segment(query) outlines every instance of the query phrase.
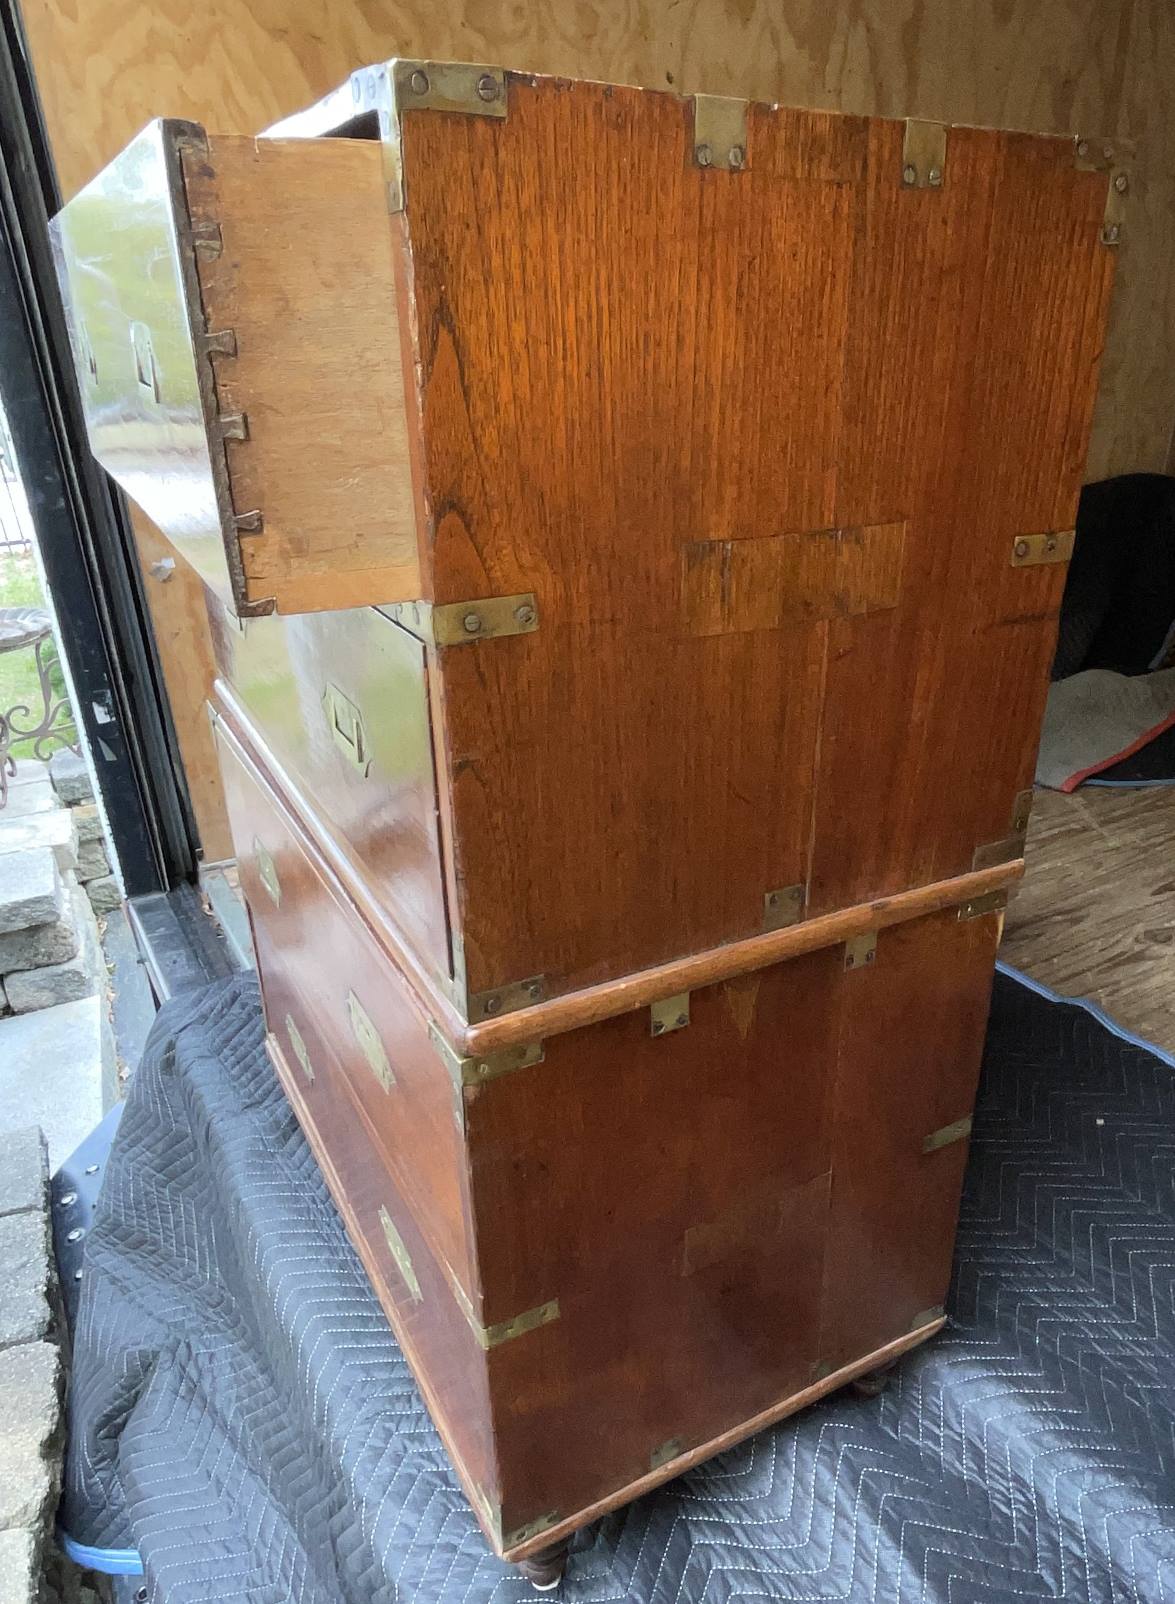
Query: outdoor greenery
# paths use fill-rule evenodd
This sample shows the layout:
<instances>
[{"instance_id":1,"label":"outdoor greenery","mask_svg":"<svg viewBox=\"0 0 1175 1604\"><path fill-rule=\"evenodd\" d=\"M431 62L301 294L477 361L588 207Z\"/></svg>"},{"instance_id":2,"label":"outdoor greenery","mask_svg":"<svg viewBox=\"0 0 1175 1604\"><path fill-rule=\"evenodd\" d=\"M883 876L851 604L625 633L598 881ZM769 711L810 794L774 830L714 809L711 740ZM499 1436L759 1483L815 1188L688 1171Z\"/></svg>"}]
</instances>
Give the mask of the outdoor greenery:
<instances>
[{"instance_id":1,"label":"outdoor greenery","mask_svg":"<svg viewBox=\"0 0 1175 1604\"><path fill-rule=\"evenodd\" d=\"M41 704L34 653L31 648L23 651L0 654L0 711L6 711L16 704L28 704L32 717L24 722L36 721L40 716ZM0 551L0 608L28 606L43 607L44 601L33 557L26 551ZM33 755L30 742L14 741L11 752L18 762ZM55 692L64 696L64 682L60 667L54 658L52 680Z\"/></svg>"}]
</instances>

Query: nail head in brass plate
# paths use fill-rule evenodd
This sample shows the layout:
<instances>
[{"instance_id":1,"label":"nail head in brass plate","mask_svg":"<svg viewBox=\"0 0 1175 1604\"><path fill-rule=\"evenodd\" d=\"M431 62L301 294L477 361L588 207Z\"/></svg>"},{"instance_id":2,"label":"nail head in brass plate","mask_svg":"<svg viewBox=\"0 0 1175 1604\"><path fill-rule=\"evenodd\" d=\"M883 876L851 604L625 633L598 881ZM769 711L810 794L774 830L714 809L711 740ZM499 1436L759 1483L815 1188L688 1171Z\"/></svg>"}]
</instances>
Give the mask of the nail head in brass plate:
<instances>
[{"instance_id":1,"label":"nail head in brass plate","mask_svg":"<svg viewBox=\"0 0 1175 1604\"><path fill-rule=\"evenodd\" d=\"M763 928L765 932L782 929L802 920L806 898L806 888L802 883L766 892L764 896L764 907Z\"/></svg>"},{"instance_id":2,"label":"nail head in brass plate","mask_svg":"<svg viewBox=\"0 0 1175 1604\"><path fill-rule=\"evenodd\" d=\"M845 944L844 967L847 972L872 965L876 959L877 937L875 932L867 932L848 940Z\"/></svg>"},{"instance_id":3,"label":"nail head in brass plate","mask_svg":"<svg viewBox=\"0 0 1175 1604\"><path fill-rule=\"evenodd\" d=\"M413 1301L417 1303L423 1301L423 1293L406 1246L386 1208L381 1206L379 1213L379 1219L389 1250Z\"/></svg>"},{"instance_id":4,"label":"nail head in brass plate","mask_svg":"<svg viewBox=\"0 0 1175 1604\"><path fill-rule=\"evenodd\" d=\"M1075 529L1019 535L1013 540L1010 559L1012 566L1021 567L1064 563L1069 561L1072 555L1075 539Z\"/></svg>"},{"instance_id":5,"label":"nail head in brass plate","mask_svg":"<svg viewBox=\"0 0 1175 1604\"><path fill-rule=\"evenodd\" d=\"M698 94L693 97L694 113L694 159L697 166L735 172L744 171L750 164L747 117L748 101L738 98Z\"/></svg>"},{"instance_id":6,"label":"nail head in brass plate","mask_svg":"<svg viewBox=\"0 0 1175 1604\"><path fill-rule=\"evenodd\" d=\"M467 1057L459 1055L436 1025L430 1022L429 1029L430 1039L445 1063L455 1083L462 1086L482 1084L512 1071L536 1065L544 1061L544 1047L542 1042L524 1044L479 1056Z\"/></svg>"},{"instance_id":7,"label":"nail head in brass plate","mask_svg":"<svg viewBox=\"0 0 1175 1604\"><path fill-rule=\"evenodd\" d=\"M933 1132L924 1138L922 1148L923 1154L929 1154L966 1138L970 1135L972 1127L972 1116L967 1116Z\"/></svg>"},{"instance_id":8,"label":"nail head in brass plate","mask_svg":"<svg viewBox=\"0 0 1175 1604\"><path fill-rule=\"evenodd\" d=\"M466 1018L472 1023L497 1018L507 1013L514 1012L544 1000L546 993L545 976L539 975L477 993L469 994L466 1000Z\"/></svg>"},{"instance_id":9,"label":"nail head in brass plate","mask_svg":"<svg viewBox=\"0 0 1175 1604\"><path fill-rule=\"evenodd\" d=\"M972 899L960 906L958 916L959 920L967 920L1007 909L1007 892L1004 888L983 894Z\"/></svg>"},{"instance_id":10,"label":"nail head in brass plate","mask_svg":"<svg viewBox=\"0 0 1175 1604\"><path fill-rule=\"evenodd\" d=\"M906 189L940 189L945 182L947 150L947 126L938 123L908 118L905 124L903 143L901 184Z\"/></svg>"},{"instance_id":11,"label":"nail head in brass plate","mask_svg":"<svg viewBox=\"0 0 1175 1604\"><path fill-rule=\"evenodd\" d=\"M506 75L502 68L484 64L396 59L391 66L397 107L401 113L414 110L442 111L502 119L508 115Z\"/></svg>"},{"instance_id":12,"label":"nail head in brass plate","mask_svg":"<svg viewBox=\"0 0 1175 1604\"><path fill-rule=\"evenodd\" d=\"M690 1021L690 997L687 991L658 1001L650 1006L650 1035L656 1037L687 1027Z\"/></svg>"}]
</instances>

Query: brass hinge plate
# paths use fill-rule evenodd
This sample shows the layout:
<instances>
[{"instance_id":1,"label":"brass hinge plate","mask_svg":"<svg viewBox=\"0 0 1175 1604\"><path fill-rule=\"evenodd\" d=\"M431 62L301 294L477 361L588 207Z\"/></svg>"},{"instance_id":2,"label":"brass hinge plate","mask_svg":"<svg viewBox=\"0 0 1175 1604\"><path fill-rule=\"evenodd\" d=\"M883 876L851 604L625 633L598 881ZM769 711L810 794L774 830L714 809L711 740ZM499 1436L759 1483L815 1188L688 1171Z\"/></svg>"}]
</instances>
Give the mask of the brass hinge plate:
<instances>
[{"instance_id":1,"label":"brass hinge plate","mask_svg":"<svg viewBox=\"0 0 1175 1604\"><path fill-rule=\"evenodd\" d=\"M943 1127L931 1133L924 1138L922 1145L922 1154L930 1154L964 1139L970 1135L973 1121L971 1115Z\"/></svg>"},{"instance_id":2,"label":"brass hinge plate","mask_svg":"<svg viewBox=\"0 0 1175 1604\"><path fill-rule=\"evenodd\" d=\"M346 1001L347 1012L352 1034L366 1063L384 1091L389 1091L395 1086L395 1079L379 1032L353 991L349 991Z\"/></svg>"},{"instance_id":3,"label":"brass hinge plate","mask_svg":"<svg viewBox=\"0 0 1175 1604\"><path fill-rule=\"evenodd\" d=\"M516 595L476 599L471 601L435 605L425 601L411 601L392 604L380 610L422 641L439 648L476 643L485 640L535 632L539 626L539 611L534 593L520 593Z\"/></svg>"},{"instance_id":4,"label":"brass hinge plate","mask_svg":"<svg viewBox=\"0 0 1175 1604\"><path fill-rule=\"evenodd\" d=\"M555 1299L524 1312L510 1319L487 1326L480 1322L466 1293L455 1278L451 1283L456 1298L480 1346L487 1351L537 1328L555 1322L560 1316L559 1300Z\"/></svg>"},{"instance_id":5,"label":"brass hinge plate","mask_svg":"<svg viewBox=\"0 0 1175 1604\"><path fill-rule=\"evenodd\" d=\"M748 144L748 101L736 98L700 94L693 96L694 116L694 159L697 166L735 172L745 170L750 164Z\"/></svg>"},{"instance_id":6,"label":"brass hinge plate","mask_svg":"<svg viewBox=\"0 0 1175 1604\"><path fill-rule=\"evenodd\" d=\"M1107 173L1108 184L1100 236L1103 244L1114 247L1121 242L1127 200L1131 186L1131 169L1135 153L1134 142L1079 135L1075 141L1075 166L1080 171Z\"/></svg>"},{"instance_id":7,"label":"brass hinge plate","mask_svg":"<svg viewBox=\"0 0 1175 1604\"><path fill-rule=\"evenodd\" d=\"M288 1039L295 1057L304 1074L309 1081L314 1082L315 1074L305 1042L291 1015L287 1013L284 1021Z\"/></svg>"},{"instance_id":8,"label":"brass hinge plate","mask_svg":"<svg viewBox=\"0 0 1175 1604\"><path fill-rule=\"evenodd\" d=\"M544 999L546 994L546 976L538 975L484 991L469 994L466 1000L466 1016L470 1023L477 1023L525 1008Z\"/></svg>"},{"instance_id":9,"label":"brass hinge plate","mask_svg":"<svg viewBox=\"0 0 1175 1604\"><path fill-rule=\"evenodd\" d=\"M877 937L876 932L871 931L849 939L845 944L844 967L847 972L872 965L876 959Z\"/></svg>"},{"instance_id":10,"label":"brass hinge plate","mask_svg":"<svg viewBox=\"0 0 1175 1604\"><path fill-rule=\"evenodd\" d=\"M799 922L803 916L806 899L806 885L797 884L764 893L763 930L767 932L785 928Z\"/></svg>"},{"instance_id":11,"label":"brass hinge plate","mask_svg":"<svg viewBox=\"0 0 1175 1604\"><path fill-rule=\"evenodd\" d=\"M1075 529L1018 535L1013 542L1010 557L1012 566L1021 567L1064 563L1071 559L1075 541Z\"/></svg>"},{"instance_id":12,"label":"brass hinge plate","mask_svg":"<svg viewBox=\"0 0 1175 1604\"><path fill-rule=\"evenodd\" d=\"M690 1021L690 994L686 991L652 1003L650 1010L650 1035L655 1037L664 1035L686 1027Z\"/></svg>"},{"instance_id":13,"label":"brass hinge plate","mask_svg":"<svg viewBox=\"0 0 1175 1604\"><path fill-rule=\"evenodd\" d=\"M999 889L980 895L961 905L957 914L960 920L967 920L1007 909L1007 890Z\"/></svg>"},{"instance_id":14,"label":"brass hinge plate","mask_svg":"<svg viewBox=\"0 0 1175 1604\"><path fill-rule=\"evenodd\" d=\"M484 64L396 59L391 64L396 106L401 113L412 110L431 110L503 119L508 115L506 73L500 68Z\"/></svg>"},{"instance_id":15,"label":"brass hinge plate","mask_svg":"<svg viewBox=\"0 0 1175 1604\"><path fill-rule=\"evenodd\" d=\"M280 907L281 899L281 887L273 857L260 839L255 837L253 843L253 853L258 879L275 907Z\"/></svg>"},{"instance_id":16,"label":"brass hinge plate","mask_svg":"<svg viewBox=\"0 0 1175 1604\"><path fill-rule=\"evenodd\" d=\"M947 127L939 123L907 118L904 129L901 186L910 189L941 189L945 180L947 145Z\"/></svg>"},{"instance_id":17,"label":"brass hinge plate","mask_svg":"<svg viewBox=\"0 0 1175 1604\"><path fill-rule=\"evenodd\" d=\"M379 1220L390 1252L400 1274L409 1292L413 1302L420 1303L423 1299L423 1293L406 1246L391 1217L386 1208L381 1206L379 1212Z\"/></svg>"},{"instance_id":18,"label":"brass hinge plate","mask_svg":"<svg viewBox=\"0 0 1175 1604\"><path fill-rule=\"evenodd\" d=\"M680 1456L684 1450L683 1440L675 1437L667 1440L654 1449L650 1455L649 1464L649 1470L656 1470Z\"/></svg>"},{"instance_id":19,"label":"brass hinge plate","mask_svg":"<svg viewBox=\"0 0 1175 1604\"><path fill-rule=\"evenodd\" d=\"M455 1084L462 1086L479 1085L515 1070L537 1065L545 1059L543 1042L519 1045L481 1056L465 1057L459 1055L436 1025L430 1022L429 1029L430 1039L444 1062Z\"/></svg>"}]
</instances>

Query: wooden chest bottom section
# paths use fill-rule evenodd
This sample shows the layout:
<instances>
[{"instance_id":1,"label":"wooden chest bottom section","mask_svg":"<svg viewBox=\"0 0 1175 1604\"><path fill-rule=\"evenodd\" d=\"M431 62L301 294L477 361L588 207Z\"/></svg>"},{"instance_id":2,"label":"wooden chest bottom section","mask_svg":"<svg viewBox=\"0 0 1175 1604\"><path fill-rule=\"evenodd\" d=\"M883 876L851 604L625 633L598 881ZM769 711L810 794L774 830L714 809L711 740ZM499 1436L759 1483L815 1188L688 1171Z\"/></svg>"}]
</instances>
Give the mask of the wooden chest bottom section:
<instances>
[{"instance_id":1,"label":"wooden chest bottom section","mask_svg":"<svg viewBox=\"0 0 1175 1604\"><path fill-rule=\"evenodd\" d=\"M880 931L873 962L849 968L841 945L693 993L688 1027L652 1037L647 1009L546 1040L539 1060L483 1080L437 1047L422 1003L361 918L315 844L316 822L293 817L256 758L220 725L229 809L251 914L274 1060L471 1498L500 1551L517 1553L544 1532L587 1518L705 1446L722 1447L827 1376L934 1325L945 1297L1000 916L961 917L953 910Z\"/></svg>"}]
</instances>

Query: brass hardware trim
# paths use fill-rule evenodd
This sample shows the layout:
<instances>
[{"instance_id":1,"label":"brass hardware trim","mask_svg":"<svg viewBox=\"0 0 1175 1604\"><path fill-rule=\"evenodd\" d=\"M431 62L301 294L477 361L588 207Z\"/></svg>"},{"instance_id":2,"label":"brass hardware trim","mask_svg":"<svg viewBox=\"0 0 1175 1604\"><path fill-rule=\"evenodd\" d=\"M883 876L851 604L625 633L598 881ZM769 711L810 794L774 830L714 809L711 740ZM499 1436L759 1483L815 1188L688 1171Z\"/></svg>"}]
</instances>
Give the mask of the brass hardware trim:
<instances>
[{"instance_id":1,"label":"brass hardware trim","mask_svg":"<svg viewBox=\"0 0 1175 1604\"><path fill-rule=\"evenodd\" d=\"M390 1215L385 1207L381 1206L379 1210L379 1220L390 1252L398 1270L411 1296L413 1302L418 1303L423 1301L423 1293L408 1250Z\"/></svg>"},{"instance_id":2,"label":"brass hardware trim","mask_svg":"<svg viewBox=\"0 0 1175 1604\"><path fill-rule=\"evenodd\" d=\"M195 253L209 259L219 258L223 251L223 242L220 224L211 221L189 222L193 249ZM189 140L177 140L177 147L191 149L194 154L207 157L208 149L206 142L201 145Z\"/></svg>"},{"instance_id":3,"label":"brass hardware trim","mask_svg":"<svg viewBox=\"0 0 1175 1604\"><path fill-rule=\"evenodd\" d=\"M924 1138L922 1145L922 1154L929 1154L964 1139L970 1135L972 1127L972 1116L966 1116L933 1132Z\"/></svg>"},{"instance_id":4,"label":"brass hardware trim","mask_svg":"<svg viewBox=\"0 0 1175 1604\"><path fill-rule=\"evenodd\" d=\"M546 994L546 976L538 975L481 992L469 994L466 1000L466 1016L470 1023L479 1022L517 1011L543 1000Z\"/></svg>"},{"instance_id":5,"label":"brass hardware trim","mask_svg":"<svg viewBox=\"0 0 1175 1604\"><path fill-rule=\"evenodd\" d=\"M309 1081L314 1081L315 1073L303 1038L291 1015L287 1013L284 1021L287 1034L293 1052L303 1072Z\"/></svg>"},{"instance_id":6,"label":"brass hardware trim","mask_svg":"<svg viewBox=\"0 0 1175 1604\"><path fill-rule=\"evenodd\" d=\"M370 771L371 761L362 712L334 683L328 683L323 693L322 701L332 739L351 765L366 779Z\"/></svg>"},{"instance_id":7,"label":"brass hardware trim","mask_svg":"<svg viewBox=\"0 0 1175 1604\"><path fill-rule=\"evenodd\" d=\"M258 837L253 838L253 855L259 880L276 908L281 906L281 886L272 855Z\"/></svg>"},{"instance_id":8,"label":"brass hardware trim","mask_svg":"<svg viewBox=\"0 0 1175 1604\"><path fill-rule=\"evenodd\" d=\"M1031 811L1034 799L1034 790L1030 787L1018 793L1014 801L1012 815L1011 828L1014 834L1026 834L1028 829Z\"/></svg>"},{"instance_id":9,"label":"brass hardware trim","mask_svg":"<svg viewBox=\"0 0 1175 1604\"><path fill-rule=\"evenodd\" d=\"M501 1537L501 1546L508 1551L535 1537L557 1525L562 1518L561 1513L557 1510L548 1512L532 1521L521 1526Z\"/></svg>"},{"instance_id":10,"label":"brass hardware trim","mask_svg":"<svg viewBox=\"0 0 1175 1604\"><path fill-rule=\"evenodd\" d=\"M471 644L485 640L535 632L539 626L538 606L534 593L520 593L515 595L475 599L470 601L435 605L424 600L395 603L380 610L425 643L438 647Z\"/></svg>"},{"instance_id":11,"label":"brass hardware trim","mask_svg":"<svg viewBox=\"0 0 1175 1604\"><path fill-rule=\"evenodd\" d=\"M237 357L237 343L235 329L226 329L197 335L197 342L202 349L205 355L219 355Z\"/></svg>"},{"instance_id":12,"label":"brass hardware trim","mask_svg":"<svg viewBox=\"0 0 1175 1604\"><path fill-rule=\"evenodd\" d=\"M927 1325L943 1319L945 1315L945 1306L937 1305L922 1311L915 1316L910 1324L909 1331L914 1332Z\"/></svg>"},{"instance_id":13,"label":"brass hardware trim","mask_svg":"<svg viewBox=\"0 0 1175 1604\"><path fill-rule=\"evenodd\" d=\"M806 899L806 886L801 883L764 893L764 908L763 927L764 931L778 930L799 922L803 916Z\"/></svg>"},{"instance_id":14,"label":"brass hardware trim","mask_svg":"<svg viewBox=\"0 0 1175 1604\"><path fill-rule=\"evenodd\" d=\"M503 69L494 66L468 63L396 59L391 64L395 103L400 113L410 110L433 110L504 119L508 111L506 75Z\"/></svg>"},{"instance_id":15,"label":"brass hardware trim","mask_svg":"<svg viewBox=\"0 0 1175 1604\"><path fill-rule=\"evenodd\" d=\"M1106 173L1109 177L1100 234L1101 242L1108 246L1115 246L1121 243L1127 200L1131 186L1131 171L1135 150L1134 142L1088 136L1076 136L1074 154L1075 167L1080 171Z\"/></svg>"},{"instance_id":16,"label":"brass hardware trim","mask_svg":"<svg viewBox=\"0 0 1175 1604\"><path fill-rule=\"evenodd\" d=\"M958 916L961 921L983 916L990 913L1004 910L1007 905L1007 892L1003 889L992 891L972 899L960 906Z\"/></svg>"},{"instance_id":17,"label":"brass hardware trim","mask_svg":"<svg viewBox=\"0 0 1175 1604\"><path fill-rule=\"evenodd\" d=\"M939 123L907 118L904 129L901 183L905 189L941 189L945 180L947 151L947 126Z\"/></svg>"},{"instance_id":18,"label":"brass hardware trim","mask_svg":"<svg viewBox=\"0 0 1175 1604\"><path fill-rule=\"evenodd\" d=\"M245 442L249 437L247 414L242 413L221 414L218 418L218 425L222 438Z\"/></svg>"},{"instance_id":19,"label":"brass hardware trim","mask_svg":"<svg viewBox=\"0 0 1175 1604\"><path fill-rule=\"evenodd\" d=\"M1018 535L1013 542L1010 556L1011 566L1020 567L1065 563L1069 561L1072 555L1075 539L1075 529Z\"/></svg>"},{"instance_id":20,"label":"brass hardware trim","mask_svg":"<svg viewBox=\"0 0 1175 1604\"><path fill-rule=\"evenodd\" d=\"M746 170L750 164L748 140L748 101L738 98L700 94L693 95L694 122L694 161L697 166L735 172Z\"/></svg>"},{"instance_id":21,"label":"brass hardware trim","mask_svg":"<svg viewBox=\"0 0 1175 1604\"><path fill-rule=\"evenodd\" d=\"M690 993L682 992L660 1000L652 1004L650 1010L650 1035L655 1037L670 1033L688 1026L690 1021Z\"/></svg>"},{"instance_id":22,"label":"brass hardware trim","mask_svg":"<svg viewBox=\"0 0 1175 1604\"><path fill-rule=\"evenodd\" d=\"M649 1470L656 1470L677 1457L684 1451L684 1445L682 1440L676 1437L667 1440L652 1451L649 1460Z\"/></svg>"},{"instance_id":23,"label":"brass hardware trim","mask_svg":"<svg viewBox=\"0 0 1175 1604\"><path fill-rule=\"evenodd\" d=\"M478 1057L464 1057L459 1055L436 1025L430 1022L429 1029L430 1040L442 1058L454 1082L459 1086L479 1085L517 1069L531 1067L544 1061L543 1042L519 1045Z\"/></svg>"},{"instance_id":24,"label":"brass hardware trim","mask_svg":"<svg viewBox=\"0 0 1175 1604\"><path fill-rule=\"evenodd\" d=\"M233 521L237 534L260 534L263 529L263 516L259 509L234 515ZM274 603L269 602L270 610Z\"/></svg>"},{"instance_id":25,"label":"brass hardware trim","mask_svg":"<svg viewBox=\"0 0 1175 1604\"><path fill-rule=\"evenodd\" d=\"M480 1322L463 1287L453 1278L450 1283L456 1299L469 1324L480 1347L487 1351L528 1332L555 1321L560 1317L559 1300L555 1299L519 1314L511 1319L486 1326Z\"/></svg>"},{"instance_id":26,"label":"brass hardware trim","mask_svg":"<svg viewBox=\"0 0 1175 1604\"><path fill-rule=\"evenodd\" d=\"M375 1026L353 991L349 991L346 1000L347 1012L352 1034L366 1062L384 1091L389 1091L395 1086L395 1079L383 1043Z\"/></svg>"},{"instance_id":27,"label":"brass hardware trim","mask_svg":"<svg viewBox=\"0 0 1175 1604\"><path fill-rule=\"evenodd\" d=\"M876 932L867 932L850 939L845 943L844 968L849 971L872 965L876 958L877 938Z\"/></svg>"}]
</instances>

